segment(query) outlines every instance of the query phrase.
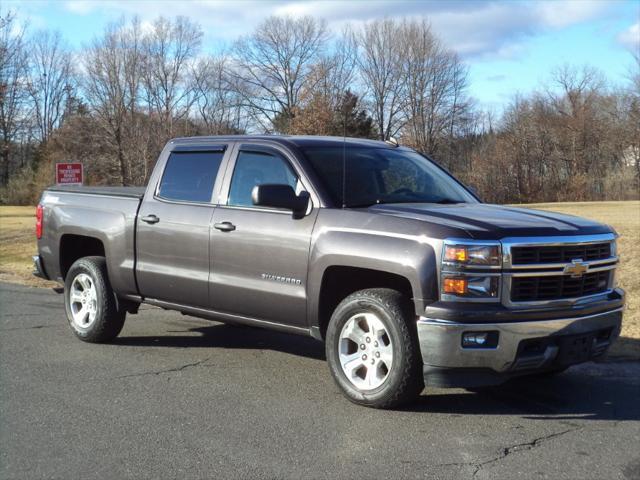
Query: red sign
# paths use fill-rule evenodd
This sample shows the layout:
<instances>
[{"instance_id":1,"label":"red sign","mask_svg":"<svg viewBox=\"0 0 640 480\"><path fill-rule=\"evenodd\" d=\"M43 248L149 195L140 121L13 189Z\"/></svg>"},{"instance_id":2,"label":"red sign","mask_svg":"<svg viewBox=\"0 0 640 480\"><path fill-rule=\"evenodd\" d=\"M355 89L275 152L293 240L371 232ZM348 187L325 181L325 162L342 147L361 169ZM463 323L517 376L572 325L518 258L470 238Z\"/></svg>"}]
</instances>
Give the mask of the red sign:
<instances>
[{"instance_id":1,"label":"red sign","mask_svg":"<svg viewBox=\"0 0 640 480\"><path fill-rule=\"evenodd\" d=\"M56 183L59 185L83 185L83 167L82 163L56 163Z\"/></svg>"}]
</instances>

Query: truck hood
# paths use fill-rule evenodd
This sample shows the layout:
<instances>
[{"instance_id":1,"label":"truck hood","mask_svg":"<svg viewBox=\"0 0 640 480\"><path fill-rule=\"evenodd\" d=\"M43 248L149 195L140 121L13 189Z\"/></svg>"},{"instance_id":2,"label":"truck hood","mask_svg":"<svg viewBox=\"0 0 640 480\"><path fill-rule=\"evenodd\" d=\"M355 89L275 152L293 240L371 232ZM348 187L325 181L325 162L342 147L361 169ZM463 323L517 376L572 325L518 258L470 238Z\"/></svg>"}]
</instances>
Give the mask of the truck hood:
<instances>
[{"instance_id":1,"label":"truck hood","mask_svg":"<svg viewBox=\"0 0 640 480\"><path fill-rule=\"evenodd\" d=\"M375 205L368 208L370 213L400 217L423 221L452 230L448 236L462 235L477 239L497 239L514 236L558 236L599 234L612 232L611 227L579 217L545 211L479 203L473 204L468 203L447 205L418 203L412 204L385 204Z\"/></svg>"}]
</instances>

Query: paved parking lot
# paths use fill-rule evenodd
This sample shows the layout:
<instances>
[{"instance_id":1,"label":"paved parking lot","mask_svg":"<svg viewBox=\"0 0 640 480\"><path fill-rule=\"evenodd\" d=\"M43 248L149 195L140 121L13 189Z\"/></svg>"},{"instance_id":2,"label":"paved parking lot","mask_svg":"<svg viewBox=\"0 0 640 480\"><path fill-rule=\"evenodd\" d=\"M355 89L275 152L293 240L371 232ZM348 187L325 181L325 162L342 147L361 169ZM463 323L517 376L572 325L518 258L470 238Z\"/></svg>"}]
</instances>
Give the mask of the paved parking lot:
<instances>
[{"instance_id":1,"label":"paved parking lot","mask_svg":"<svg viewBox=\"0 0 640 480\"><path fill-rule=\"evenodd\" d=\"M148 307L129 317L120 338L111 345L88 345L73 338L65 323L62 298L51 291L0 284L0 479L75 478L372 478L560 478L627 479L640 478L640 363L584 364L552 380L523 380L478 393L461 390L426 390L420 401L401 411L378 411L356 406L345 400L334 385L324 361L323 346L315 340L255 329L230 327Z\"/></svg>"}]
</instances>

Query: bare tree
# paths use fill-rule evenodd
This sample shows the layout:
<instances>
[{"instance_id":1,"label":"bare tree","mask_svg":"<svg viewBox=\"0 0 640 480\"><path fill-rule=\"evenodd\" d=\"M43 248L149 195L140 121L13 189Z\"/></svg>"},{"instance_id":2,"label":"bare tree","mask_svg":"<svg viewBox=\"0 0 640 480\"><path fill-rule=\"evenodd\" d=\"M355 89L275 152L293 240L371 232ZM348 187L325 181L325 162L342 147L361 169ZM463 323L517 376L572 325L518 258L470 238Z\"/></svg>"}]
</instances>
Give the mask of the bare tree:
<instances>
[{"instance_id":1,"label":"bare tree","mask_svg":"<svg viewBox=\"0 0 640 480\"><path fill-rule=\"evenodd\" d=\"M478 109L467 95L468 67L434 34L426 20L378 20L353 30L349 27L331 44L325 21L312 18L270 17L234 45L230 52L200 56L202 32L198 24L182 18L171 20L159 18L144 30L137 19L112 24L78 55L83 65L74 73L72 55L59 33L39 32L29 43L12 13L0 16L0 197L31 203L37 196L36 190L50 181L51 162L76 158L85 162L90 183L144 184L164 143L172 136L239 133L247 129L293 133L376 137L402 136L402 142L432 155L461 178L477 186L485 199L493 202L619 199L638 198L640 179L640 56L631 70L628 84L613 88L596 69L564 66L552 71L549 86L513 99L496 118ZM45 159L35 169L34 158Z\"/></svg>"},{"instance_id":2,"label":"bare tree","mask_svg":"<svg viewBox=\"0 0 640 480\"><path fill-rule=\"evenodd\" d=\"M373 21L364 25L357 35L359 47L358 62L360 75L365 86L372 105L373 117L381 139L397 135L405 122L404 110L405 106L405 78L402 67L402 58L407 52L403 50L405 46L401 40L402 34L402 29L399 23L391 19Z\"/></svg>"},{"instance_id":3,"label":"bare tree","mask_svg":"<svg viewBox=\"0 0 640 480\"><path fill-rule=\"evenodd\" d=\"M252 35L240 39L234 46L234 86L243 99L243 103L257 123L272 131L278 121L282 124L279 128L286 129L287 122L293 117L295 108L299 106L301 93L312 79L313 67L322 54L328 35L325 21L306 16L298 18L272 16L261 23Z\"/></svg>"},{"instance_id":4,"label":"bare tree","mask_svg":"<svg viewBox=\"0 0 640 480\"><path fill-rule=\"evenodd\" d=\"M333 109L339 108L342 98L346 92L352 89L356 78L357 70L357 51L358 47L356 39L351 29L348 27L343 30L341 37L335 43L330 54L323 57L313 66L312 76L312 80L308 85L313 88L315 94L316 93L323 96Z\"/></svg>"},{"instance_id":5,"label":"bare tree","mask_svg":"<svg viewBox=\"0 0 640 480\"><path fill-rule=\"evenodd\" d=\"M406 132L412 144L418 149L433 155L449 156L442 148L447 144L451 145L466 106L465 90L467 81L467 71L455 54L444 47L438 38L434 36L428 23L424 20L402 23L402 42L407 53L403 58L403 72L406 84L405 114L407 118ZM442 158L447 164L450 158Z\"/></svg>"},{"instance_id":6,"label":"bare tree","mask_svg":"<svg viewBox=\"0 0 640 480\"><path fill-rule=\"evenodd\" d=\"M32 104L40 140L46 142L53 130L59 127L65 110L67 101L75 88L75 81L71 53L64 43L59 32L38 31L30 44L30 71L28 89Z\"/></svg>"},{"instance_id":7,"label":"bare tree","mask_svg":"<svg viewBox=\"0 0 640 480\"><path fill-rule=\"evenodd\" d=\"M198 116L204 125L206 133L214 135L238 132L243 131L245 127L241 107L241 99L235 90L230 87L228 76L228 59L224 56L218 57L207 57L200 60L196 65L193 73L195 93L196 95L195 104Z\"/></svg>"},{"instance_id":8,"label":"bare tree","mask_svg":"<svg viewBox=\"0 0 640 480\"><path fill-rule=\"evenodd\" d=\"M153 24L150 32L145 35L144 42L144 88L149 111L157 116L164 128L165 140L173 135L173 122L186 118L195 98L192 80L189 76L190 70L190 62L197 56L201 44L202 32L201 27L185 17L177 17L174 22L160 16Z\"/></svg>"},{"instance_id":9,"label":"bare tree","mask_svg":"<svg viewBox=\"0 0 640 480\"><path fill-rule=\"evenodd\" d=\"M12 12L0 17L0 155L0 184L5 185L9 178L12 149L25 125L27 116L25 110L27 106L27 94L25 82L28 66L28 60L24 35L26 29L18 24Z\"/></svg>"},{"instance_id":10,"label":"bare tree","mask_svg":"<svg viewBox=\"0 0 640 480\"><path fill-rule=\"evenodd\" d=\"M565 64L553 70L551 74L552 86L547 89L546 94L553 114L561 116L562 129L556 132L558 147L562 154L560 159L565 167L565 172L568 177L574 177L579 174L585 175L593 168L598 168L599 158L592 154L596 152L590 148L591 140L600 137L601 123L604 119L602 110L596 112L598 102L602 108L604 81L603 74L594 68L588 67L578 68Z\"/></svg>"},{"instance_id":11,"label":"bare tree","mask_svg":"<svg viewBox=\"0 0 640 480\"><path fill-rule=\"evenodd\" d=\"M636 184L638 191L640 191L640 52L633 54L634 63L629 72L629 86L623 94L624 104L623 109L625 112L624 130L625 134L625 142L627 145L625 154L627 163L635 166Z\"/></svg>"},{"instance_id":12,"label":"bare tree","mask_svg":"<svg viewBox=\"0 0 640 480\"><path fill-rule=\"evenodd\" d=\"M131 153L127 148L137 113L140 91L141 71L141 33L138 20L134 20L129 27L122 21L107 27L102 38L96 39L83 55L86 74L84 84L85 96L111 144L114 150L121 184L126 185L131 182Z\"/></svg>"}]
</instances>

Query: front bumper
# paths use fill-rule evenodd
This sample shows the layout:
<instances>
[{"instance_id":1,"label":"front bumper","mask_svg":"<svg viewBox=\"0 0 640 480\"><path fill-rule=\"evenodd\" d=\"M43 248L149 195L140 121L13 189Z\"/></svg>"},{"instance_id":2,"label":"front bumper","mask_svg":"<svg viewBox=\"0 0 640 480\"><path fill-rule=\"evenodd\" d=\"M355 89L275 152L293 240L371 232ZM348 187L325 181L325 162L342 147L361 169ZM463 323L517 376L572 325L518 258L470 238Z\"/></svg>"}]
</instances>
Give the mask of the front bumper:
<instances>
[{"instance_id":1,"label":"front bumper","mask_svg":"<svg viewBox=\"0 0 640 480\"><path fill-rule=\"evenodd\" d=\"M417 323L418 335L424 367L425 380L428 385L444 387L457 387L499 384L515 376L561 368L586 361L604 354L613 340L620 334L623 307L618 307L612 310L576 317L545 320L492 323L488 322L464 323L435 318L421 317ZM463 348L462 335L469 332L498 332L498 342L496 348Z\"/></svg>"}]
</instances>

